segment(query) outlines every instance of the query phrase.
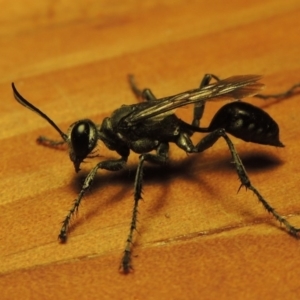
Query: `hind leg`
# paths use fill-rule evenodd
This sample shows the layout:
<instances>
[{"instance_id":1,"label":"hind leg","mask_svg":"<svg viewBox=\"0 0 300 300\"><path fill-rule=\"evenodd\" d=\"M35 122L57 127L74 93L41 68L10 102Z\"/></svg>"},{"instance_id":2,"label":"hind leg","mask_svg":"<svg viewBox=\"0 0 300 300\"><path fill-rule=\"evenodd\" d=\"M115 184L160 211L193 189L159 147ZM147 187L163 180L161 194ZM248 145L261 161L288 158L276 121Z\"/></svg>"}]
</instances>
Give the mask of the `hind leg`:
<instances>
[{"instance_id":1,"label":"hind leg","mask_svg":"<svg viewBox=\"0 0 300 300\"><path fill-rule=\"evenodd\" d=\"M285 226L288 232L295 237L299 236L300 229L294 226L288 222L285 217L281 216L264 198L260 193L252 184L247 174L244 166L232 142L226 133L224 129L220 128L213 131L199 141L197 145L194 145L187 134L181 134L177 142L177 145L188 153L197 153L202 152L211 147L222 137L226 142L230 151L236 171L241 182L239 189L243 186L252 191L257 197L259 201L265 208L275 219Z\"/></svg>"}]
</instances>

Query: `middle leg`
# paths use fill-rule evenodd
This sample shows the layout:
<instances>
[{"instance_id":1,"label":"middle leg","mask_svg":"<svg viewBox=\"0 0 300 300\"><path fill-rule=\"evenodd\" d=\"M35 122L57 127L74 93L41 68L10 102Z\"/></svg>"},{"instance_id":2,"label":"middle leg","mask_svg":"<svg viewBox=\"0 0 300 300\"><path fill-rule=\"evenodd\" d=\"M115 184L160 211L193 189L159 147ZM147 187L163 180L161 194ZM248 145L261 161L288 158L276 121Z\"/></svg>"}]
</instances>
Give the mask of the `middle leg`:
<instances>
[{"instance_id":1,"label":"middle leg","mask_svg":"<svg viewBox=\"0 0 300 300\"><path fill-rule=\"evenodd\" d=\"M200 121L203 115L205 107L205 102L197 102L199 103L195 103L194 106L193 117L192 126L199 127L200 125ZM216 79L214 80L219 81L221 80L216 76L212 74L205 74L200 84L199 88L201 89L208 85L212 79Z\"/></svg>"},{"instance_id":2,"label":"middle leg","mask_svg":"<svg viewBox=\"0 0 300 300\"><path fill-rule=\"evenodd\" d=\"M146 88L142 90L140 90L137 86L135 82L133 74L128 76L130 86L137 99L144 101L157 101L157 99L149 88Z\"/></svg>"}]
</instances>

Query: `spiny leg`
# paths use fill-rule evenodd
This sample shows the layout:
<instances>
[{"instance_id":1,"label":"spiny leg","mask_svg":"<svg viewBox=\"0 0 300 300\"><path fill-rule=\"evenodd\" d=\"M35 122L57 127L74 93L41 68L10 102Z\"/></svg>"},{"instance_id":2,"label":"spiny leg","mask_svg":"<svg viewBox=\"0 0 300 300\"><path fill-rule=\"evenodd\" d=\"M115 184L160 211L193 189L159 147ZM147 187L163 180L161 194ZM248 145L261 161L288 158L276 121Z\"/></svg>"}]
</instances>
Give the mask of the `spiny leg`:
<instances>
[{"instance_id":1,"label":"spiny leg","mask_svg":"<svg viewBox=\"0 0 300 300\"><path fill-rule=\"evenodd\" d=\"M53 140L43 136L41 136L37 138L37 142L42 145L45 146L53 148L57 148L57 147L62 145L66 143L66 141L62 140L56 141L58 140Z\"/></svg>"},{"instance_id":2,"label":"spiny leg","mask_svg":"<svg viewBox=\"0 0 300 300\"><path fill-rule=\"evenodd\" d=\"M241 160L232 142L226 133L224 129L218 129L205 136L195 147L187 134L183 133L178 140L177 145L181 148L190 153L195 153L202 152L214 145L219 138L222 137L224 138L228 146L231 153L236 170L239 178L241 182L241 185L239 189L243 186L250 190L254 192L258 199L269 213L271 213L280 223L284 225L290 234L296 237L298 237L300 230L300 228L297 228L292 225L271 206L258 191L252 184L248 176Z\"/></svg>"},{"instance_id":3,"label":"spiny leg","mask_svg":"<svg viewBox=\"0 0 300 300\"><path fill-rule=\"evenodd\" d=\"M150 89L146 88L147 89L140 90L137 86L135 82L134 77L133 75L129 75L128 78L130 86L137 99L144 101L157 101L157 99L154 95Z\"/></svg>"},{"instance_id":4,"label":"spiny leg","mask_svg":"<svg viewBox=\"0 0 300 300\"><path fill-rule=\"evenodd\" d=\"M89 173L85 179L81 190L77 198L76 198L72 207L69 211L64 220L62 223L62 225L59 236L58 236L61 242L65 242L67 239L67 235L69 228L71 219L75 212L77 212L82 199L87 190L91 187L93 181L98 169L105 169L111 171L117 171L121 170L125 167L127 160L126 156L121 158L122 159L115 160L111 160L103 161L97 164Z\"/></svg>"},{"instance_id":5,"label":"spiny leg","mask_svg":"<svg viewBox=\"0 0 300 300\"><path fill-rule=\"evenodd\" d=\"M294 84L291 88L284 92L276 94L265 94L267 95L262 94L258 94L253 97L264 99L274 98L277 99L284 99L292 96L298 93L300 93L300 91L297 92L297 89L300 88L300 83Z\"/></svg>"},{"instance_id":6,"label":"spiny leg","mask_svg":"<svg viewBox=\"0 0 300 300\"><path fill-rule=\"evenodd\" d=\"M143 171L143 165L145 161L147 161L156 164L162 165L166 164L168 158L168 154L169 146L167 143L163 143L158 146L157 155L147 153L140 155L138 167L136 173L134 187L134 204L132 214L132 218L129 233L126 242L124 253L121 264L120 269L126 274L132 270L131 259L132 252L131 249L133 238L133 233L136 229L138 209L138 204L140 199L142 199L142 193Z\"/></svg>"}]
</instances>

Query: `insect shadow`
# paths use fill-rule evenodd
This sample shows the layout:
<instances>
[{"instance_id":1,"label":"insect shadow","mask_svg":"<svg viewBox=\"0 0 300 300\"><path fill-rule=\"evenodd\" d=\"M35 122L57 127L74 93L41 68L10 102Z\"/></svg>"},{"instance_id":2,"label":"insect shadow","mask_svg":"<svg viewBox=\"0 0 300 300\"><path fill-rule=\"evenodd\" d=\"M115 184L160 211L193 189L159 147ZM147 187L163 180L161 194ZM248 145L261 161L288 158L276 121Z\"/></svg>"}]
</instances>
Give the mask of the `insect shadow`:
<instances>
[{"instance_id":1,"label":"insect shadow","mask_svg":"<svg viewBox=\"0 0 300 300\"><path fill-rule=\"evenodd\" d=\"M144 170L144 179L147 183L145 188L146 192L150 185L155 185L159 186L161 197L151 202L156 203L155 208L153 208L157 211L164 205L163 196L167 194L171 182L176 177L180 178L184 172L185 176L185 180L191 180L199 184L199 178L189 173L189 171L194 163L195 163L193 157L188 156L182 160L173 162L164 166L164 168L153 165L148 165ZM107 198L103 197L101 201L95 199L99 205L99 211L95 210L85 213L85 217L91 217L99 214L101 207L105 209L106 204L110 205L124 200L124 194L132 195L132 182L134 182L136 165L132 164L125 169L117 173L96 174L93 183L93 188L88 191L89 196L90 195L98 194L99 191L103 191L108 184L111 188L115 186L117 191L112 195L114 196ZM87 175L87 172L84 172L79 175L72 178L71 183L72 189L76 192L81 192L78 187L82 186ZM79 224L75 219L70 228L70 233ZM144 200L148 201L148 197ZM89 202L89 199L85 200Z\"/></svg>"}]
</instances>

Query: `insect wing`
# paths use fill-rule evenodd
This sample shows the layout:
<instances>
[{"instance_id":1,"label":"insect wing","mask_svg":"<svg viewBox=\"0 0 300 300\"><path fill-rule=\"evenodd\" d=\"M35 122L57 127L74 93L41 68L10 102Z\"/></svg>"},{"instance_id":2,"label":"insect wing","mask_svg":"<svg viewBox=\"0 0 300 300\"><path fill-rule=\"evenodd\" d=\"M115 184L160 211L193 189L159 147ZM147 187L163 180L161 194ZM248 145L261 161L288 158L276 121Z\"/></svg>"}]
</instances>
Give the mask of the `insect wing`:
<instances>
[{"instance_id":1,"label":"insect wing","mask_svg":"<svg viewBox=\"0 0 300 300\"><path fill-rule=\"evenodd\" d=\"M262 77L259 75L241 75L227 78L228 79L221 80L216 83L208 85L202 88L195 89L175 95L159 99L156 101L151 103L148 107L142 110L138 110L129 115L125 120L129 127L130 126L142 121L168 112L172 110L186 105L208 101L225 100L236 100L255 95L257 93L265 86L261 83L257 82Z\"/></svg>"}]
</instances>

